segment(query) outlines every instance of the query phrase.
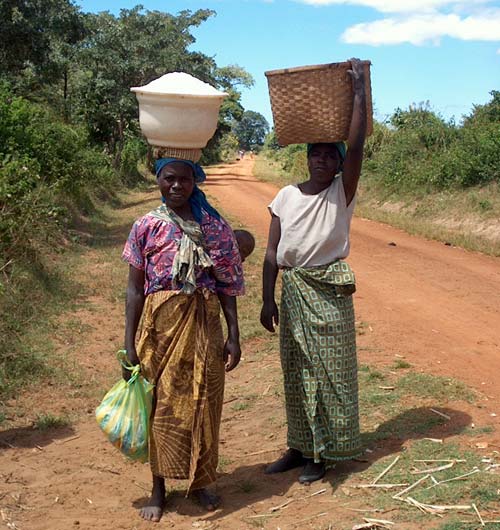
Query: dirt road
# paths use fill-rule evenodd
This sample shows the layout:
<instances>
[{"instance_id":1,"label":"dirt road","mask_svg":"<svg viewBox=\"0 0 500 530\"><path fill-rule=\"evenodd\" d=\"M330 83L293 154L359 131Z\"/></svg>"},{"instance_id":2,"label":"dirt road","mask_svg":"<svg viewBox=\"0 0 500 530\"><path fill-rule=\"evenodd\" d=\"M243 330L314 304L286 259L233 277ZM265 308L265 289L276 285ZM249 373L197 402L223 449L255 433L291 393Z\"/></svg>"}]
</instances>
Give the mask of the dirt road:
<instances>
[{"instance_id":1,"label":"dirt road","mask_svg":"<svg viewBox=\"0 0 500 530\"><path fill-rule=\"evenodd\" d=\"M412 237L388 226L357 218L353 221L351 262L359 280L356 298L357 321L363 325L364 335L360 337L361 362L388 367L403 356L415 369L458 378L485 394L477 407L462 406L458 415L464 427L472 421L496 425L500 412L500 386L496 382L500 369L500 260ZM405 441L396 438L375 449L368 462L344 468L344 474L331 474L326 482L306 488L298 484L292 475L263 478L263 466L283 450L285 431L282 398L279 393L280 369L275 347L257 360L251 359L256 342L248 341L244 346L244 361L228 378L221 441L220 477L217 487L224 500L223 510L207 515L182 496L182 484L170 494L166 513L157 528L203 529L290 528L326 528L321 521L335 521L334 530L349 528L360 520L354 508L360 508L364 495L354 498L349 486L355 473L372 465L376 460L400 450ZM106 441L95 425L92 404L75 395L59 396L54 388L40 388L36 395L23 396L20 401L34 412L66 410L82 419L69 427L41 433L28 426L17 426L0 432L0 526L14 530L63 530L146 529L152 526L138 519L137 510L147 499L150 478L148 466L126 462ZM118 224L100 248L89 249L80 270L74 270L89 286L89 306L63 318L81 320L86 339L77 348L78 363L86 368L88 377L104 373L110 382L117 372L110 350L119 344L123 328L122 299L110 294L109 283L125 283L126 267L119 267L119 253L131 221L157 204L157 190L136 193L116 215ZM256 234L259 246L265 244L269 219L266 207L277 191L274 186L256 181L251 175L252 160L245 160L235 165L222 165L211 169L206 191L217 203ZM308 496L323 489L325 495L312 502ZM416 530L422 526L405 523L401 528ZM487 440L500 444L494 431ZM60 343L61 354L69 347ZM286 508L271 510L286 503Z\"/></svg>"},{"instance_id":2,"label":"dirt road","mask_svg":"<svg viewBox=\"0 0 500 530\"><path fill-rule=\"evenodd\" d=\"M409 235L398 229L365 219L355 218L352 225L350 262L356 272L358 287L356 298L357 319L369 323L372 342L384 353L371 359L378 363L393 363L395 354L402 355L414 365L436 373L455 377L470 384L495 399L496 405L500 405L500 388L497 377L500 372L500 260ZM249 176L249 168L252 162L248 159L237 167L223 166L212 172L207 187L210 194L248 226L253 228L264 245L270 217L266 207L278 190L272 185L260 182Z\"/></svg>"}]
</instances>

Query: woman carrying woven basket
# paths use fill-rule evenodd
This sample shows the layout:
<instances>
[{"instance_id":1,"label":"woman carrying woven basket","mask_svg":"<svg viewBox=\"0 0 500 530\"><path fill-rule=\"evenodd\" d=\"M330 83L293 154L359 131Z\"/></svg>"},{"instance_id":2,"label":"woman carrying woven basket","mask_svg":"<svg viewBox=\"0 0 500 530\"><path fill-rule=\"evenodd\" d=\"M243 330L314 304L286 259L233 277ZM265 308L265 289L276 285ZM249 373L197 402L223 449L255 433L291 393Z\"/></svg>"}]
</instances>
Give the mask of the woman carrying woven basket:
<instances>
[{"instance_id":1,"label":"woman carrying woven basket","mask_svg":"<svg viewBox=\"0 0 500 530\"><path fill-rule=\"evenodd\" d=\"M156 162L156 175L164 203L134 223L122 256L130 265L127 292L125 346L129 360L134 364L141 364L141 372L156 387L150 431L149 457L153 478L151 501L140 512L144 519L156 522L160 520L165 502L165 479L188 479L188 489L208 511L215 509L220 500L205 488L215 480L218 461L218 438L223 398L224 372L234 369L240 360L239 332L235 297L244 293L241 259L245 256L228 224L207 201L203 193L196 185L206 179L202 167L190 161L164 158ZM219 313L221 305L227 323L228 337L224 343ZM137 332L142 315L142 327Z\"/></svg>"},{"instance_id":2,"label":"woman carrying woven basket","mask_svg":"<svg viewBox=\"0 0 500 530\"><path fill-rule=\"evenodd\" d=\"M298 480L302 483L309 483L322 478L327 467L338 461L356 457L360 452L357 369L354 317L352 295L356 288L353 272L344 260L349 252L349 233L355 195L360 174L367 122L364 72L360 60L352 59L351 74L354 97L347 152L344 142L307 145L307 159L310 178L305 182L283 188L268 207L272 215L263 273L263 305L261 313L261 324L272 333L280 320L280 346L288 427L287 450L282 457L267 467L266 473L280 473L299 466L305 466ZM279 268L283 272L280 316L275 299L275 286Z\"/></svg>"}]
</instances>

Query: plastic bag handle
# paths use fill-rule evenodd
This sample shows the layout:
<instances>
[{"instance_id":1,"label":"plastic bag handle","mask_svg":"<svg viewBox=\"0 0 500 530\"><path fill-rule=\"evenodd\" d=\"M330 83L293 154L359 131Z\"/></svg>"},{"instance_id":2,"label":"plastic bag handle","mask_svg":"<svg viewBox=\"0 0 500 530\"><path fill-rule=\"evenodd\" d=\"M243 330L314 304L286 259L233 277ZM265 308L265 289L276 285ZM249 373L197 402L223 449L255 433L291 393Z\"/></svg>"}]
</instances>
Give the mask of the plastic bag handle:
<instances>
[{"instance_id":1,"label":"plastic bag handle","mask_svg":"<svg viewBox=\"0 0 500 530\"><path fill-rule=\"evenodd\" d=\"M126 350L119 350L117 353L117 358L120 363L122 367L131 372L131 376L127 382L128 385L132 384L138 377L141 369L140 364L132 365L128 359Z\"/></svg>"}]
</instances>

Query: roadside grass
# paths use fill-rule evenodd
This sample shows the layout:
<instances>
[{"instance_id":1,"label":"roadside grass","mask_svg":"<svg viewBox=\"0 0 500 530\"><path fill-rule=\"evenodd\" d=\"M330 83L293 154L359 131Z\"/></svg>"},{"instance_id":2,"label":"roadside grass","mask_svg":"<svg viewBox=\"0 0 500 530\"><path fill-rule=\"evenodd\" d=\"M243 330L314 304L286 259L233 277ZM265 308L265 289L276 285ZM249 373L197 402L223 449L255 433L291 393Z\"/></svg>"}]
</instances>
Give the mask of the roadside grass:
<instances>
[{"instance_id":1,"label":"roadside grass","mask_svg":"<svg viewBox=\"0 0 500 530\"><path fill-rule=\"evenodd\" d=\"M430 477L408 495L419 502L434 505L471 505L475 503L485 519L498 520L496 509L500 500L500 475L496 466L488 470L489 465L500 465L500 453L490 449L472 450L474 437L482 434L494 432L494 428L490 425L471 427L471 418L462 412L461 403L473 404L479 396L460 381L426 374L409 372L402 375L388 370L361 365L359 369L360 410L363 444L371 452L383 449L387 443L399 442L400 449L374 463L353 478L355 484L369 484L393 462L397 453L400 461L378 482L382 484L413 484L429 471L457 460L448 468L428 472L437 482L451 479L478 469L481 470L459 480L454 480L437 486ZM399 523L418 523L423 528L435 528L436 516L422 513L415 507L391 497L405 487L387 490L367 489L355 490L354 498L359 498L364 506L390 512L390 516L373 516ZM471 510L461 513L458 521L453 520L455 511L451 510L445 517L451 520L439 529L471 528L460 521L471 519L472 528L480 526L476 515ZM350 479L346 484L347 488L353 488ZM446 433L445 440L440 437L442 432Z\"/></svg>"},{"instance_id":2,"label":"roadside grass","mask_svg":"<svg viewBox=\"0 0 500 530\"><path fill-rule=\"evenodd\" d=\"M414 484L423 477L428 477L407 494L402 495L403 501L392 497L405 489L405 485L384 491L373 489L363 489L364 503L382 510L395 510L391 514L391 520L412 522L420 520L424 529L428 527L424 521L433 521L437 516L423 513L414 506L407 504L404 500L408 496L423 504L443 506L471 506L473 502L487 520L497 519L495 514L498 509L500 476L489 470L484 457L476 452L465 450L455 443L438 444L425 440L416 440L407 449L399 454L400 458L392 469L380 480L378 484ZM392 455L377 462L365 473L358 478L360 484L369 484L396 459ZM449 516L460 512L461 520L469 520L479 526L478 521L472 509L468 510L449 510ZM499 464L498 454L488 460ZM463 475L467 476L456 480Z\"/></svg>"},{"instance_id":3,"label":"roadside grass","mask_svg":"<svg viewBox=\"0 0 500 530\"><path fill-rule=\"evenodd\" d=\"M0 334L2 338L0 346L0 410L5 406L5 402L16 395L22 388L48 381L57 382L64 378L64 363L54 361L55 346L50 336L56 326L55 317L64 311L74 309L82 292L82 286L71 278L67 268L61 266L70 251L61 251L60 253L42 261L40 257L32 261L27 260L21 263L14 263L11 276L0 284Z\"/></svg>"},{"instance_id":4,"label":"roadside grass","mask_svg":"<svg viewBox=\"0 0 500 530\"><path fill-rule=\"evenodd\" d=\"M108 204L98 204L87 218L79 218L76 229L70 231L70 239L50 255L41 256L15 264L8 281L0 280L0 333L3 339L0 345L0 413L4 419L3 424L12 424L19 420L35 419L36 410L32 410L28 400L27 410L18 397L22 389L34 394L39 386L58 388L58 394L73 398L95 398L100 391L102 379L107 377L91 366L82 367L81 349L87 344L89 336L96 333L92 325L84 321L81 312L95 313L98 321L98 308L93 300L104 294L111 303L121 304L124 297L126 277L126 265L120 270L121 245L117 246L118 241L124 242L132 221L119 215L137 193L132 191ZM122 340L110 344L110 352L118 349ZM97 273L89 267L101 269Z\"/></svg>"},{"instance_id":5,"label":"roadside grass","mask_svg":"<svg viewBox=\"0 0 500 530\"><path fill-rule=\"evenodd\" d=\"M500 210L500 186L494 183L481 187L476 187L465 190L444 191L418 197L404 195L388 194L370 183L368 179L362 179L356 206L356 215L395 226L413 235L421 236L455 246L495 256L500 256L500 222L497 215Z\"/></svg>"},{"instance_id":6,"label":"roadside grass","mask_svg":"<svg viewBox=\"0 0 500 530\"><path fill-rule=\"evenodd\" d=\"M432 239L451 245L500 257L500 222L497 215L500 210L500 184L493 183L464 190L449 190L420 196L390 193L379 188L366 175L362 175L360 183L355 212L357 216L388 224L401 229L410 234ZM276 184L281 187L302 180L284 172L277 162L266 158L263 154L255 159L254 176L258 179Z\"/></svg>"},{"instance_id":7,"label":"roadside grass","mask_svg":"<svg viewBox=\"0 0 500 530\"><path fill-rule=\"evenodd\" d=\"M262 155L260 155L255 158L253 174L255 178L266 182L270 182L281 187L296 182L294 178L281 169L280 164Z\"/></svg>"},{"instance_id":8,"label":"roadside grass","mask_svg":"<svg viewBox=\"0 0 500 530\"><path fill-rule=\"evenodd\" d=\"M70 425L71 422L69 418L65 416L58 416L50 414L42 414L37 417L34 423L34 428L43 432L54 429Z\"/></svg>"}]
</instances>

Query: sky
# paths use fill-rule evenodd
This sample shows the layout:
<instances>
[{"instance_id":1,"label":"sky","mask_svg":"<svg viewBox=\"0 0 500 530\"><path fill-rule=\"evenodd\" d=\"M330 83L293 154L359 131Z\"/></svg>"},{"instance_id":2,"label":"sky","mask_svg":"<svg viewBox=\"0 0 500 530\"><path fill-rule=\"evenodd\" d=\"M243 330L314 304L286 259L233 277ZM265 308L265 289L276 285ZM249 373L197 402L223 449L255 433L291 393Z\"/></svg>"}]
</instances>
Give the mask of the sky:
<instances>
[{"instance_id":1,"label":"sky","mask_svg":"<svg viewBox=\"0 0 500 530\"><path fill-rule=\"evenodd\" d=\"M483 104L490 100L490 90L500 90L500 0L312 0L141 0L145 10L156 10L175 14L183 10L211 9L217 13L192 32L196 40L191 49L213 57L218 66L240 65L254 77L254 87L242 91L242 103L245 109L260 112L273 125L265 70L338 62L354 57L371 61L372 93L376 120L385 121L398 107L405 109L411 104L429 101L431 108L447 119L459 120L472 111L474 104ZM130 9L140 2L132 0L75 0L84 12L109 11L117 15L121 9Z\"/></svg>"}]
</instances>

